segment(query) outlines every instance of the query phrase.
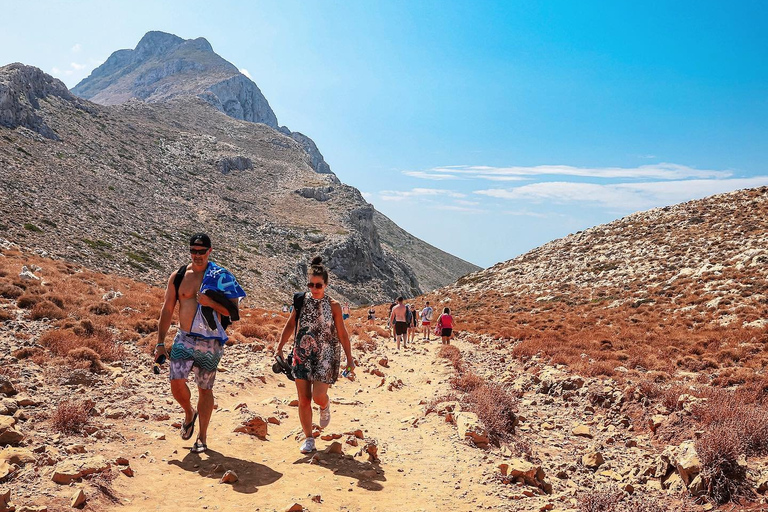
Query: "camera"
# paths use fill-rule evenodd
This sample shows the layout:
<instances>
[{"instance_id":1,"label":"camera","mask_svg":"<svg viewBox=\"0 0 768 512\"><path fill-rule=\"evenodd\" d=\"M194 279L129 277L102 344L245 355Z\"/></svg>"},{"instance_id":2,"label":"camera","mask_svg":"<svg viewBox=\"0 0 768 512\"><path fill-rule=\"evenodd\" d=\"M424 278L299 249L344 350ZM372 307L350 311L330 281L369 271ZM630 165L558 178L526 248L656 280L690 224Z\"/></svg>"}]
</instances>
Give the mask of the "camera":
<instances>
[{"instance_id":1,"label":"camera","mask_svg":"<svg viewBox=\"0 0 768 512\"><path fill-rule=\"evenodd\" d=\"M288 361L284 360L282 356L279 355L275 357L275 363L273 363L272 368L273 372L277 374L282 373L286 375L291 381L295 380L292 373L291 362L292 356L289 354Z\"/></svg>"}]
</instances>

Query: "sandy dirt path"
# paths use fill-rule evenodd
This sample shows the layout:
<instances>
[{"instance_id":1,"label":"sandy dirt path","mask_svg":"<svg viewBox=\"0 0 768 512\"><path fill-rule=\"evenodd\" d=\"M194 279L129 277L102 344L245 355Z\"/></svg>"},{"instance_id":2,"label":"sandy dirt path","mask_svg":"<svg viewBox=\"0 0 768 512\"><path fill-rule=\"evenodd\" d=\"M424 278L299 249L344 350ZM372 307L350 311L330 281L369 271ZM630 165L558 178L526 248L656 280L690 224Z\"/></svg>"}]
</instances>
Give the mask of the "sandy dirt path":
<instances>
[{"instance_id":1,"label":"sandy dirt path","mask_svg":"<svg viewBox=\"0 0 768 512\"><path fill-rule=\"evenodd\" d=\"M282 511L295 502L312 511L380 511L403 510L414 511L506 509L497 497L485 493L493 488L482 484L493 467L484 452L459 441L454 427L435 414L424 416L424 403L448 389L447 380L453 370L434 355L439 345L417 342L416 348L395 353L391 343L380 343L376 355L358 355L361 364L354 382L342 378L331 390L333 422L323 432L343 434L358 429L377 442L380 462L371 464L365 455L354 456L360 448L345 444L346 436L340 439L346 456L324 453L331 441L317 440L319 463L310 464L310 457L299 453L297 408L287 405L297 397L293 383L270 372L268 358L256 353L252 361L235 361L225 355L222 364L227 371L219 373L216 389L217 407L211 422L208 454L190 454L191 441L183 441L170 425L149 432L142 424L124 432L128 444L132 443L144 453L130 461L136 476L117 479L113 485L121 503L112 508L127 511L232 510ZM235 407L244 402L250 411L264 416L283 416L280 425L270 425L268 441L233 431L244 417ZM384 372L387 380L402 379L402 388L389 390L380 377L364 373L363 369L375 367ZM224 470L235 470L240 480L233 484L219 484ZM181 418L180 409L175 403L167 407L172 421ZM265 375L266 383L253 379L243 385L246 375ZM389 369L376 364L382 354L389 358ZM156 440L158 430L166 435L166 440ZM320 503L311 498L319 494ZM314 421L319 421L316 407Z\"/></svg>"}]
</instances>

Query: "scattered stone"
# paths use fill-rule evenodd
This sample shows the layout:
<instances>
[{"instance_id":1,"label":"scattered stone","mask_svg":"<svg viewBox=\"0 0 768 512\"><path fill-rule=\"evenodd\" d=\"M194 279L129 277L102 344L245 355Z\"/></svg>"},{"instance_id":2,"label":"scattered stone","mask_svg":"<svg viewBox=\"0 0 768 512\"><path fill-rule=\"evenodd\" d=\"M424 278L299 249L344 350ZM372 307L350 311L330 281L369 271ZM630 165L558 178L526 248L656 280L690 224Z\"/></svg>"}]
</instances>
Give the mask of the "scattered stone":
<instances>
[{"instance_id":1,"label":"scattered stone","mask_svg":"<svg viewBox=\"0 0 768 512\"><path fill-rule=\"evenodd\" d=\"M322 502L322 498L321 495L317 494L318 495L313 495L311 498L312 501L316 503L320 503Z\"/></svg>"},{"instance_id":2,"label":"scattered stone","mask_svg":"<svg viewBox=\"0 0 768 512\"><path fill-rule=\"evenodd\" d=\"M12 382L4 375L0 375L0 393L10 396L17 394L17 392Z\"/></svg>"},{"instance_id":3,"label":"scattered stone","mask_svg":"<svg viewBox=\"0 0 768 512\"><path fill-rule=\"evenodd\" d=\"M505 482L508 483L518 481L530 486L551 490L551 486L545 481L545 474L540 465L536 465L523 459L513 458L498 466L502 476L506 477Z\"/></svg>"},{"instance_id":4,"label":"scattered stone","mask_svg":"<svg viewBox=\"0 0 768 512\"><path fill-rule=\"evenodd\" d=\"M343 454L343 448L342 444L336 441L334 441L326 450L327 453L332 454Z\"/></svg>"},{"instance_id":5,"label":"scattered stone","mask_svg":"<svg viewBox=\"0 0 768 512\"><path fill-rule=\"evenodd\" d=\"M482 426L478 417L475 413L467 412L461 412L456 417L456 424L460 438L471 440L478 446L487 446L490 440L484 427Z\"/></svg>"},{"instance_id":6,"label":"scattered stone","mask_svg":"<svg viewBox=\"0 0 768 512\"><path fill-rule=\"evenodd\" d=\"M68 460L59 462L56 466L52 476L52 480L57 483L66 485L81 477L108 469L111 466L100 456L90 458L81 460Z\"/></svg>"},{"instance_id":7,"label":"scattered stone","mask_svg":"<svg viewBox=\"0 0 768 512\"><path fill-rule=\"evenodd\" d=\"M9 445L14 446L19 444L24 438L24 436L14 428L17 420L11 416L0 416L0 445Z\"/></svg>"},{"instance_id":8,"label":"scattered stone","mask_svg":"<svg viewBox=\"0 0 768 512\"><path fill-rule=\"evenodd\" d=\"M220 480L220 483L227 483L231 484L236 482L238 481L238 477L236 473L232 470L229 470L224 473Z\"/></svg>"},{"instance_id":9,"label":"scattered stone","mask_svg":"<svg viewBox=\"0 0 768 512\"><path fill-rule=\"evenodd\" d=\"M586 425L580 424L572 429L572 434L578 436L587 438L592 439L593 435L591 434L590 427Z\"/></svg>"},{"instance_id":10,"label":"scattered stone","mask_svg":"<svg viewBox=\"0 0 768 512\"><path fill-rule=\"evenodd\" d=\"M294 503L285 508L285 512L303 512L304 508L301 504L297 503Z\"/></svg>"},{"instance_id":11,"label":"scattered stone","mask_svg":"<svg viewBox=\"0 0 768 512\"><path fill-rule=\"evenodd\" d=\"M592 469L596 469L605 462L602 454L598 451L591 451L584 454L581 459L581 463L586 467Z\"/></svg>"},{"instance_id":12,"label":"scattered stone","mask_svg":"<svg viewBox=\"0 0 768 512\"><path fill-rule=\"evenodd\" d=\"M120 472L128 477L132 477L134 476L134 472L132 468L129 466L125 466L127 467L122 467L120 468Z\"/></svg>"},{"instance_id":13,"label":"scattered stone","mask_svg":"<svg viewBox=\"0 0 768 512\"><path fill-rule=\"evenodd\" d=\"M21 466L25 464L35 462L36 458L33 452L24 448L12 447L8 447L0 451L0 461L4 461Z\"/></svg>"},{"instance_id":14,"label":"scattered stone","mask_svg":"<svg viewBox=\"0 0 768 512\"><path fill-rule=\"evenodd\" d=\"M244 433L258 437L259 439L266 440L268 433L268 422L258 415L254 415L243 422L241 426L237 427L234 431Z\"/></svg>"},{"instance_id":15,"label":"scattered stone","mask_svg":"<svg viewBox=\"0 0 768 512\"><path fill-rule=\"evenodd\" d=\"M83 490L79 488L74 494L71 499L71 507L76 508L84 506L86 502L86 496Z\"/></svg>"},{"instance_id":16,"label":"scattered stone","mask_svg":"<svg viewBox=\"0 0 768 512\"><path fill-rule=\"evenodd\" d=\"M383 367L388 368L388 358L384 357L383 356L380 360L379 358L378 364Z\"/></svg>"}]
</instances>

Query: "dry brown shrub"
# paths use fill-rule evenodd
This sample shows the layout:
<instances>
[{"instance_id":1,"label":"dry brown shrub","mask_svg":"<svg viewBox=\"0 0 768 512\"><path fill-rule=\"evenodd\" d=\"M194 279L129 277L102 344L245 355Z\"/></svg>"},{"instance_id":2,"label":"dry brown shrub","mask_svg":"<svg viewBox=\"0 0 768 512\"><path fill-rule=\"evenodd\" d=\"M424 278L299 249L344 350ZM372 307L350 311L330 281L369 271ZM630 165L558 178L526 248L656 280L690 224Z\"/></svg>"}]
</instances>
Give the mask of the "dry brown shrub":
<instances>
[{"instance_id":1,"label":"dry brown shrub","mask_svg":"<svg viewBox=\"0 0 768 512\"><path fill-rule=\"evenodd\" d=\"M90 420L90 412L95 404L89 400L80 401L66 400L60 403L53 415L51 419L53 428L60 433L71 434L81 433L83 429Z\"/></svg>"},{"instance_id":2,"label":"dry brown shrub","mask_svg":"<svg viewBox=\"0 0 768 512\"><path fill-rule=\"evenodd\" d=\"M61 296L53 294L45 294L44 298L55 304L58 308L66 309L65 306L65 302L63 298Z\"/></svg>"},{"instance_id":3,"label":"dry brown shrub","mask_svg":"<svg viewBox=\"0 0 768 512\"><path fill-rule=\"evenodd\" d=\"M70 326L75 334L79 336L89 336L95 334L96 328L91 319L85 318L87 319L81 319L77 325ZM62 326L62 328L67 328L67 326Z\"/></svg>"},{"instance_id":4,"label":"dry brown shrub","mask_svg":"<svg viewBox=\"0 0 768 512\"><path fill-rule=\"evenodd\" d=\"M88 311L94 314L99 315L111 315L117 312L116 308L111 304L107 302L101 302L91 305L88 309Z\"/></svg>"},{"instance_id":5,"label":"dry brown shrub","mask_svg":"<svg viewBox=\"0 0 768 512\"><path fill-rule=\"evenodd\" d=\"M512 436L517 420L516 414L517 408L517 397L500 385L492 382L487 382L468 393L466 398L470 405L470 410L476 414L486 428L490 439L497 442L508 439Z\"/></svg>"},{"instance_id":6,"label":"dry brown shrub","mask_svg":"<svg viewBox=\"0 0 768 512\"><path fill-rule=\"evenodd\" d=\"M459 370L463 367L462 356L460 351L456 346L450 345L441 345L437 353L437 357L443 358L449 360L455 369Z\"/></svg>"},{"instance_id":7,"label":"dry brown shrub","mask_svg":"<svg viewBox=\"0 0 768 512\"><path fill-rule=\"evenodd\" d=\"M745 468L739 465L738 460L741 452L739 434L730 428L722 426L705 433L696 443L696 451L701 462L701 475L707 487L707 495L717 503L721 504L745 496L747 488L744 481L746 474Z\"/></svg>"},{"instance_id":8,"label":"dry brown shrub","mask_svg":"<svg viewBox=\"0 0 768 512\"><path fill-rule=\"evenodd\" d=\"M17 302L17 306L24 309L30 309L42 299L39 296L30 294L25 294L18 297Z\"/></svg>"},{"instance_id":9,"label":"dry brown shrub","mask_svg":"<svg viewBox=\"0 0 768 512\"><path fill-rule=\"evenodd\" d=\"M12 356L19 360L23 359L30 358L43 352L41 348L35 347L25 347L12 352Z\"/></svg>"},{"instance_id":10,"label":"dry brown shrub","mask_svg":"<svg viewBox=\"0 0 768 512\"><path fill-rule=\"evenodd\" d=\"M24 294L24 290L19 287L9 283L0 283L0 297L11 299L16 299Z\"/></svg>"},{"instance_id":11,"label":"dry brown shrub","mask_svg":"<svg viewBox=\"0 0 768 512\"><path fill-rule=\"evenodd\" d=\"M97 330L92 336L79 336L70 330L62 329L52 329L42 334L39 340L40 345L48 348L52 355L63 357L67 355L71 350L86 347L92 350L98 354L102 361L110 362L120 360L124 357L124 348L120 345L115 343L110 332L104 329Z\"/></svg>"},{"instance_id":12,"label":"dry brown shrub","mask_svg":"<svg viewBox=\"0 0 768 512\"><path fill-rule=\"evenodd\" d=\"M159 323L157 319L142 319L135 322L134 327L137 333L145 335L152 333L157 331Z\"/></svg>"},{"instance_id":13,"label":"dry brown shrub","mask_svg":"<svg viewBox=\"0 0 768 512\"><path fill-rule=\"evenodd\" d=\"M35 304L32 309L30 315L33 320L39 320L45 318L52 320L63 319L66 315L65 311L53 303L47 300L45 300Z\"/></svg>"},{"instance_id":14,"label":"dry brown shrub","mask_svg":"<svg viewBox=\"0 0 768 512\"><path fill-rule=\"evenodd\" d=\"M434 398L426 405L425 410L425 414L429 414L433 413L437 411L439 405L446 402L459 402L459 397L454 393L446 393L448 394L441 395Z\"/></svg>"},{"instance_id":15,"label":"dry brown shrub","mask_svg":"<svg viewBox=\"0 0 768 512\"><path fill-rule=\"evenodd\" d=\"M466 393L470 392L484 384L485 380L471 371L466 371L450 379L450 383L453 388Z\"/></svg>"},{"instance_id":16,"label":"dry brown shrub","mask_svg":"<svg viewBox=\"0 0 768 512\"><path fill-rule=\"evenodd\" d=\"M579 494L577 498L579 511L582 512L618 512L618 506L623 497L623 493L614 487L603 488L595 489Z\"/></svg>"},{"instance_id":17,"label":"dry brown shrub","mask_svg":"<svg viewBox=\"0 0 768 512\"><path fill-rule=\"evenodd\" d=\"M101 371L104 367L101 361L99 354L87 347L79 347L81 348L76 348L69 351L66 356L68 360L77 361L88 362L87 367L94 371Z\"/></svg>"},{"instance_id":18,"label":"dry brown shrub","mask_svg":"<svg viewBox=\"0 0 768 512\"><path fill-rule=\"evenodd\" d=\"M10 311L6 309L0 309L0 322L2 322L13 319L16 315L14 314Z\"/></svg>"}]
</instances>

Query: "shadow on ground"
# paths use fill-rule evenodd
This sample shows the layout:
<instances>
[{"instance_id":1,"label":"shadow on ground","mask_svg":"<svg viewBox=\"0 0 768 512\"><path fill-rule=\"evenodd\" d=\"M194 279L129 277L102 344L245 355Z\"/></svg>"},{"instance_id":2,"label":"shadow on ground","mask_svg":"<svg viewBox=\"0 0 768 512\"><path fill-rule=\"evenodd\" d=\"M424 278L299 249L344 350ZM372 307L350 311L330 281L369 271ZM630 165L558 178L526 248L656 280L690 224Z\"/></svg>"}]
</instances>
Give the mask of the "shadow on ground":
<instances>
[{"instance_id":1,"label":"shadow on ground","mask_svg":"<svg viewBox=\"0 0 768 512\"><path fill-rule=\"evenodd\" d=\"M267 466L254 462L224 455L209 448L206 452L199 454L190 452L181 460L170 460L168 464L177 466L186 471L195 472L204 477L220 479L226 470L233 470L238 475L238 481L232 484L232 488L238 492L249 494L257 492L259 487L272 484L281 478L283 474L273 470Z\"/></svg>"},{"instance_id":2,"label":"shadow on ground","mask_svg":"<svg viewBox=\"0 0 768 512\"><path fill-rule=\"evenodd\" d=\"M358 481L357 485L361 488L372 491L379 491L383 489L381 482L387 481L383 470L377 463L363 462L337 454L330 454L323 452L319 452L303 457L295 461L294 464L309 463L316 454L321 462L318 466L331 470L336 475L357 479Z\"/></svg>"}]
</instances>

